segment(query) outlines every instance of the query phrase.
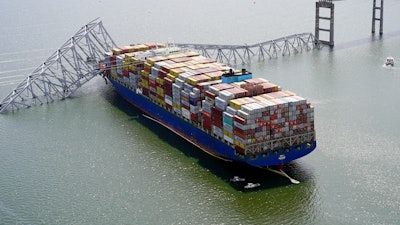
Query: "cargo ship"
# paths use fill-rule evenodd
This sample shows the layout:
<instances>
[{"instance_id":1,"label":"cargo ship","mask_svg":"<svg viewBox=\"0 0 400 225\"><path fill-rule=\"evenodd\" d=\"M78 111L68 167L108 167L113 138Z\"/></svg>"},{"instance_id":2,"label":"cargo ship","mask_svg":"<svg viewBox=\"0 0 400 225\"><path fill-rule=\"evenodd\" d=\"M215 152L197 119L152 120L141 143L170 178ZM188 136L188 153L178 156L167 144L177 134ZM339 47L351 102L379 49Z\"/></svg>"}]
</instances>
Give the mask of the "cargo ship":
<instances>
[{"instance_id":1,"label":"cargo ship","mask_svg":"<svg viewBox=\"0 0 400 225\"><path fill-rule=\"evenodd\" d=\"M201 55L195 51L174 46L155 43L157 44L134 44L113 48L111 52L106 52L104 61L105 71L105 76L113 85L118 93L129 103L142 111L144 116L160 124L212 156L228 161L245 163L257 167L280 167L285 164L308 154L316 148L316 140L314 124L314 108L306 99L271 82L266 79L253 77L252 73L243 68L239 70Z\"/></svg>"}]
</instances>

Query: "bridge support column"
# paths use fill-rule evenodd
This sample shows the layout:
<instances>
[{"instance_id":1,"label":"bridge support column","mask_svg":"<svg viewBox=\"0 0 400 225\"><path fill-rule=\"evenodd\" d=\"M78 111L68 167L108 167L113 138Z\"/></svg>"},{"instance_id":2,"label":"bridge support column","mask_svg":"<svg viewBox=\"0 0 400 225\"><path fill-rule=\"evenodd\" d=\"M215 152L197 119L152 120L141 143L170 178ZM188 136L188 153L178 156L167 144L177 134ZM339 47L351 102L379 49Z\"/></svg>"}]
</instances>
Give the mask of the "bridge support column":
<instances>
[{"instance_id":1,"label":"bridge support column","mask_svg":"<svg viewBox=\"0 0 400 225\"><path fill-rule=\"evenodd\" d=\"M335 46L334 45L334 5L331 0L320 0L316 3L316 7L315 28L315 35L316 39L320 41L323 44L329 45L331 47ZM326 8L330 10L330 15L331 16L327 17L320 16L320 8ZM323 40L320 39L320 37L319 32L322 31L329 32L329 41ZM323 20L327 20L330 22L329 29L325 28L320 28L320 22L321 18Z\"/></svg>"},{"instance_id":2,"label":"bridge support column","mask_svg":"<svg viewBox=\"0 0 400 225\"><path fill-rule=\"evenodd\" d=\"M377 6L376 4L376 0L373 0L373 6L372 23L372 29L371 31L373 35L375 32L375 21L379 20L379 34L382 35L383 33L383 10L384 0L380 0L380 6ZM376 11L379 10L379 18L376 17Z\"/></svg>"}]
</instances>

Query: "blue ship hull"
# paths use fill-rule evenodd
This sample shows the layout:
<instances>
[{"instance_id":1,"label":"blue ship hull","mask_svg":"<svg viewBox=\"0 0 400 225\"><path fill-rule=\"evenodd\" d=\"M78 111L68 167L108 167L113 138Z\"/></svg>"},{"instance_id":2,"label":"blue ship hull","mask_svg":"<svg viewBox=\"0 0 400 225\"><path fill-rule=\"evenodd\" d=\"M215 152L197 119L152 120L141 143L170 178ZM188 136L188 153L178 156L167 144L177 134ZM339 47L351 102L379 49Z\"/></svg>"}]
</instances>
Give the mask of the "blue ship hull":
<instances>
[{"instance_id":1,"label":"blue ship hull","mask_svg":"<svg viewBox=\"0 0 400 225\"><path fill-rule=\"evenodd\" d=\"M116 89L119 94L128 102L142 111L146 115L156 122L162 125L207 153L222 160L240 162L246 163L252 166L261 167L266 167L282 165L306 155L313 151L316 147L316 141L310 142L275 150L268 153L260 153L253 155L245 155L235 154L235 151L233 147L209 133L203 131L200 127L187 121L164 108L154 103L146 97L139 93L137 93L122 85L118 82L110 78L110 81Z\"/></svg>"}]
</instances>

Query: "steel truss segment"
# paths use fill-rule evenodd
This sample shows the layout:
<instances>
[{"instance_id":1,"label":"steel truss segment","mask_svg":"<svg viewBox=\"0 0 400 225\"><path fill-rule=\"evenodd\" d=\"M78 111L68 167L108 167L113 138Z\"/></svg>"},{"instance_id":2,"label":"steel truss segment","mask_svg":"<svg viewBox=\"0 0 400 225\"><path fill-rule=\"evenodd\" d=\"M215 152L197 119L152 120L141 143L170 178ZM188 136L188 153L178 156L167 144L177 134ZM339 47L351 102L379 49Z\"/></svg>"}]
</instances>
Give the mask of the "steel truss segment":
<instances>
[{"instance_id":1,"label":"steel truss segment","mask_svg":"<svg viewBox=\"0 0 400 225\"><path fill-rule=\"evenodd\" d=\"M101 21L98 18L85 25L68 40L44 62L40 65L30 74L9 94L0 102L0 113L20 109L64 99L72 94L79 88L97 75L103 72L99 67L99 63L104 60L104 52L110 51L116 45L104 27Z\"/></svg>"},{"instance_id":2,"label":"steel truss segment","mask_svg":"<svg viewBox=\"0 0 400 225\"><path fill-rule=\"evenodd\" d=\"M251 45L222 45L200 44L176 44L177 46L191 48L197 50L201 54L208 57L212 55L209 50L214 50L215 59L220 62L230 65L235 65L239 63L244 64L251 61L254 56L258 56L258 60L265 60L267 54L269 59L276 58L279 56L289 55L292 53L296 54L304 51L309 51L315 48L320 48L319 42L312 33L302 33L300 34L296 34L280 38Z\"/></svg>"}]
</instances>

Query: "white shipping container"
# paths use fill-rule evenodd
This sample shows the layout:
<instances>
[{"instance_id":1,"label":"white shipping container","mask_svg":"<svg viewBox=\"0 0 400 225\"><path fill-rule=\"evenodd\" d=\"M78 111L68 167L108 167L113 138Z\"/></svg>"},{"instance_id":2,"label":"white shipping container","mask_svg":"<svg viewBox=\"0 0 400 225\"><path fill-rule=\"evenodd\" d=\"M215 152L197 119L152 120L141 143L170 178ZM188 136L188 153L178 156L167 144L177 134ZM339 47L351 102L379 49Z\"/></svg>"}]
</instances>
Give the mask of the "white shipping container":
<instances>
[{"instance_id":1,"label":"white shipping container","mask_svg":"<svg viewBox=\"0 0 400 225\"><path fill-rule=\"evenodd\" d=\"M193 113L199 113L200 111L200 106L196 106L190 105L190 112Z\"/></svg>"},{"instance_id":2,"label":"white shipping container","mask_svg":"<svg viewBox=\"0 0 400 225\"><path fill-rule=\"evenodd\" d=\"M173 97L172 100L173 98L173 103L177 104L177 105L181 106L181 102L180 97L177 98Z\"/></svg>"},{"instance_id":3,"label":"white shipping container","mask_svg":"<svg viewBox=\"0 0 400 225\"><path fill-rule=\"evenodd\" d=\"M224 140L232 144L234 143L234 140L230 137L226 135L224 135Z\"/></svg>"},{"instance_id":4,"label":"white shipping container","mask_svg":"<svg viewBox=\"0 0 400 225\"><path fill-rule=\"evenodd\" d=\"M189 107L190 107L190 106L189 102L181 100L181 104L186 106Z\"/></svg>"},{"instance_id":5,"label":"white shipping container","mask_svg":"<svg viewBox=\"0 0 400 225\"><path fill-rule=\"evenodd\" d=\"M175 81L174 85L175 84L181 88L183 88L183 86L185 82L184 80L177 78L176 77Z\"/></svg>"},{"instance_id":6,"label":"white shipping container","mask_svg":"<svg viewBox=\"0 0 400 225\"><path fill-rule=\"evenodd\" d=\"M219 137L223 138L221 137L223 137L223 133L222 129L214 125L212 125L212 132Z\"/></svg>"},{"instance_id":7,"label":"white shipping container","mask_svg":"<svg viewBox=\"0 0 400 225\"><path fill-rule=\"evenodd\" d=\"M199 96L200 96L200 92L201 93L200 89L196 88L193 88L193 92Z\"/></svg>"},{"instance_id":8,"label":"white shipping container","mask_svg":"<svg viewBox=\"0 0 400 225\"><path fill-rule=\"evenodd\" d=\"M194 88L191 84L187 83L184 83L183 86L184 90L189 91L187 92L192 92L193 88Z\"/></svg>"},{"instance_id":9,"label":"white shipping container","mask_svg":"<svg viewBox=\"0 0 400 225\"><path fill-rule=\"evenodd\" d=\"M237 113L238 116L243 118L246 119L250 119L250 114L247 113L242 110L238 110Z\"/></svg>"},{"instance_id":10,"label":"white shipping container","mask_svg":"<svg viewBox=\"0 0 400 225\"><path fill-rule=\"evenodd\" d=\"M207 96L205 96L205 99L213 104L215 103L215 99L213 98L211 98Z\"/></svg>"},{"instance_id":11,"label":"white shipping container","mask_svg":"<svg viewBox=\"0 0 400 225\"><path fill-rule=\"evenodd\" d=\"M179 83L173 83L172 86L172 90L174 91L178 91L182 90L183 86L178 84Z\"/></svg>"},{"instance_id":12,"label":"white shipping container","mask_svg":"<svg viewBox=\"0 0 400 225\"><path fill-rule=\"evenodd\" d=\"M190 115L190 111L188 109L184 108L181 109L182 113L182 116L185 118L190 120L191 119Z\"/></svg>"},{"instance_id":13,"label":"white shipping container","mask_svg":"<svg viewBox=\"0 0 400 225\"><path fill-rule=\"evenodd\" d=\"M176 107L173 107L174 111L179 115L181 115L181 109Z\"/></svg>"},{"instance_id":14,"label":"white shipping container","mask_svg":"<svg viewBox=\"0 0 400 225\"><path fill-rule=\"evenodd\" d=\"M223 130L225 130L231 133L233 133L233 129L234 130L232 125L225 123L223 123Z\"/></svg>"},{"instance_id":15,"label":"white shipping container","mask_svg":"<svg viewBox=\"0 0 400 225\"><path fill-rule=\"evenodd\" d=\"M182 94L180 95L186 98L189 99L190 92L184 89L185 90L181 90L180 94Z\"/></svg>"},{"instance_id":16,"label":"white shipping container","mask_svg":"<svg viewBox=\"0 0 400 225\"><path fill-rule=\"evenodd\" d=\"M217 97L215 99L215 106L220 109L223 110L225 110L227 106L229 103L229 102L221 98Z\"/></svg>"},{"instance_id":17,"label":"white shipping container","mask_svg":"<svg viewBox=\"0 0 400 225\"><path fill-rule=\"evenodd\" d=\"M151 75L155 76L153 77L158 77L158 71L160 70L154 67L151 67Z\"/></svg>"},{"instance_id":18,"label":"white shipping container","mask_svg":"<svg viewBox=\"0 0 400 225\"><path fill-rule=\"evenodd\" d=\"M232 100L230 99L234 99L234 94L226 90L222 90L224 91L220 91L218 97L223 99L227 101Z\"/></svg>"},{"instance_id":19,"label":"white shipping container","mask_svg":"<svg viewBox=\"0 0 400 225\"><path fill-rule=\"evenodd\" d=\"M173 105L173 100L171 96L167 95L165 95L165 103L169 105Z\"/></svg>"},{"instance_id":20,"label":"white shipping container","mask_svg":"<svg viewBox=\"0 0 400 225\"><path fill-rule=\"evenodd\" d=\"M226 111L223 112L223 117L224 117L232 121L233 121L234 117L234 116Z\"/></svg>"},{"instance_id":21,"label":"white shipping container","mask_svg":"<svg viewBox=\"0 0 400 225\"><path fill-rule=\"evenodd\" d=\"M161 69L162 66L168 65L168 63L164 61L159 61L161 62L154 62L156 63L152 66L158 69Z\"/></svg>"},{"instance_id":22,"label":"white shipping container","mask_svg":"<svg viewBox=\"0 0 400 225\"><path fill-rule=\"evenodd\" d=\"M232 115L236 115L237 111L238 110L230 106L227 106L226 108L226 112L227 112Z\"/></svg>"},{"instance_id":23,"label":"white shipping container","mask_svg":"<svg viewBox=\"0 0 400 225\"><path fill-rule=\"evenodd\" d=\"M204 110L209 113L211 113L211 109L213 105L213 104L206 100L202 100L202 110Z\"/></svg>"},{"instance_id":24,"label":"white shipping container","mask_svg":"<svg viewBox=\"0 0 400 225\"><path fill-rule=\"evenodd\" d=\"M149 80L151 80L155 82L155 81L157 77L157 76L152 75L154 74L149 74Z\"/></svg>"}]
</instances>

